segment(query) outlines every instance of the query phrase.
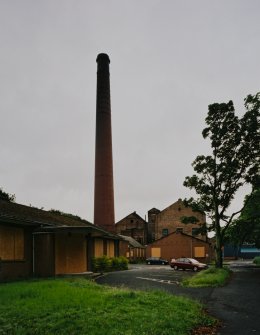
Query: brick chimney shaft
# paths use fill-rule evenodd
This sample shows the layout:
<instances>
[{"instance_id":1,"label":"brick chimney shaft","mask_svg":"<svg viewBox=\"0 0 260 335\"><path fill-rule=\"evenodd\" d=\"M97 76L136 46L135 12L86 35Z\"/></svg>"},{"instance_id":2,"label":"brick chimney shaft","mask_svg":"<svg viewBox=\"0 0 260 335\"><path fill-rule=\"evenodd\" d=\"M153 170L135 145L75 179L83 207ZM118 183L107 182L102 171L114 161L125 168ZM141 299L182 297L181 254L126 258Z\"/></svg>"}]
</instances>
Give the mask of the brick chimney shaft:
<instances>
[{"instance_id":1,"label":"brick chimney shaft","mask_svg":"<svg viewBox=\"0 0 260 335\"><path fill-rule=\"evenodd\" d=\"M111 115L110 92L110 82L109 65L110 61L108 55L102 53L97 56L97 85L96 108L96 136L95 159L95 178L94 201L94 224L98 225L111 232L115 232L114 200L113 173L112 139Z\"/></svg>"}]
</instances>

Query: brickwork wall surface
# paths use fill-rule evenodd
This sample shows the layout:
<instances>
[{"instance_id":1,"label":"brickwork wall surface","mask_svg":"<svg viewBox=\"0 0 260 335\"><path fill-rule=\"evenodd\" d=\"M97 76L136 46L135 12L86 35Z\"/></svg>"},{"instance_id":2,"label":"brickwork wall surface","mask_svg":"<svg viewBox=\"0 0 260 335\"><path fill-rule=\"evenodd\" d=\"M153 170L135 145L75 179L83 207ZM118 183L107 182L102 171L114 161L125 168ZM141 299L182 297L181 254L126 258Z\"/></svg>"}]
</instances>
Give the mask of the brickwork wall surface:
<instances>
[{"instance_id":1,"label":"brickwork wall surface","mask_svg":"<svg viewBox=\"0 0 260 335\"><path fill-rule=\"evenodd\" d=\"M178 201L164 210L156 216L155 225L155 236L156 240L161 238L163 235L163 229L168 229L168 234L175 232L177 228L183 228L183 232L187 234L192 235L192 229L200 227L201 224L205 222L205 215L201 213L192 211L191 207L185 207L181 200ZM199 222L195 224L185 224L181 222L181 218L186 216L193 216L197 218Z\"/></svg>"}]
</instances>

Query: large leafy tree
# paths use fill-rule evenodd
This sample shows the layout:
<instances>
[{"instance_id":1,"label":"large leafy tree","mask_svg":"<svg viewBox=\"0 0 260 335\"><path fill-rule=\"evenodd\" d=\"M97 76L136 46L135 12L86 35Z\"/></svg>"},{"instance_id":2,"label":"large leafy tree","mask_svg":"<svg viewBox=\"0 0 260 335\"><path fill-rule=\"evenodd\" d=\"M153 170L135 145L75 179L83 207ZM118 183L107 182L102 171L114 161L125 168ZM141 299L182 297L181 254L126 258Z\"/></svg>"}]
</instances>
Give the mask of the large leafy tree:
<instances>
[{"instance_id":1,"label":"large leafy tree","mask_svg":"<svg viewBox=\"0 0 260 335\"><path fill-rule=\"evenodd\" d=\"M228 228L243 208L233 213L229 213L230 206L234 198L237 191L244 185L248 183L252 185L252 191L248 198L247 202L251 197L257 183L257 176L259 175L260 157L260 129L259 124L260 96L260 92L255 95L248 95L245 101L246 113L240 118L235 115L235 109L232 101L225 103L216 103L209 105L208 114L205 120L206 126L202 133L204 139L209 139L211 143L212 154L206 156L202 155L198 156L192 164L195 174L185 178L184 185L196 191L197 199L186 199L186 203L196 209L204 210L211 222L209 229L215 232L215 255L216 267L222 267L223 263L222 254L222 248L225 236Z\"/></svg>"},{"instance_id":2,"label":"large leafy tree","mask_svg":"<svg viewBox=\"0 0 260 335\"><path fill-rule=\"evenodd\" d=\"M246 196L245 201L245 205L238 219L233 222L227 230L227 234L226 238L228 242L232 243L235 246L240 246L244 243L251 243L255 245L260 248L260 182L255 188L250 197Z\"/></svg>"}]
</instances>

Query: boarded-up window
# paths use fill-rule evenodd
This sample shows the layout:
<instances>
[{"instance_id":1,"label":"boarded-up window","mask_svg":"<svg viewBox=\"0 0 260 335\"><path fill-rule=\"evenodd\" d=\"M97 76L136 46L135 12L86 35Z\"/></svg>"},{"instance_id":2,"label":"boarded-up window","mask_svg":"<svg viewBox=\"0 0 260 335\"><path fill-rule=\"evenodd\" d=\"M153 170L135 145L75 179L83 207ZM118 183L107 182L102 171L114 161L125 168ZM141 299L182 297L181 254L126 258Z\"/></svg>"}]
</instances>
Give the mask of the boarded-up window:
<instances>
[{"instance_id":1,"label":"boarded-up window","mask_svg":"<svg viewBox=\"0 0 260 335\"><path fill-rule=\"evenodd\" d=\"M103 240L101 239L95 239L95 255L93 256L98 257L102 257L104 254Z\"/></svg>"},{"instance_id":2,"label":"boarded-up window","mask_svg":"<svg viewBox=\"0 0 260 335\"><path fill-rule=\"evenodd\" d=\"M151 257L161 257L161 248L151 248Z\"/></svg>"},{"instance_id":3,"label":"boarded-up window","mask_svg":"<svg viewBox=\"0 0 260 335\"><path fill-rule=\"evenodd\" d=\"M0 229L0 258L3 260L23 260L24 258L24 231L22 228L8 227L1 226Z\"/></svg>"},{"instance_id":4,"label":"boarded-up window","mask_svg":"<svg viewBox=\"0 0 260 335\"><path fill-rule=\"evenodd\" d=\"M107 241L107 256L110 257L114 257L115 255L114 241Z\"/></svg>"},{"instance_id":5,"label":"boarded-up window","mask_svg":"<svg viewBox=\"0 0 260 335\"><path fill-rule=\"evenodd\" d=\"M194 250L194 254L195 258L205 257L205 247L195 247Z\"/></svg>"},{"instance_id":6,"label":"boarded-up window","mask_svg":"<svg viewBox=\"0 0 260 335\"><path fill-rule=\"evenodd\" d=\"M56 235L55 242L55 267L56 265L55 272L56 274L77 273L85 272L87 270L86 255L86 242L84 234L62 234Z\"/></svg>"}]
</instances>

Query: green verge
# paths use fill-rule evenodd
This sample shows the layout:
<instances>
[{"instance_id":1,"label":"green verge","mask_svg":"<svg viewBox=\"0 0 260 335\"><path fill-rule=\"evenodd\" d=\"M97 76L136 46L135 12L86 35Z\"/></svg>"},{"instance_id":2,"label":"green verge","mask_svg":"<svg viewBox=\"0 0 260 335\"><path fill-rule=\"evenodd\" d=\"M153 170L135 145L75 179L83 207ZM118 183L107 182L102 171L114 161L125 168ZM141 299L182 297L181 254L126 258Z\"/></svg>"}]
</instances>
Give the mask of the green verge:
<instances>
[{"instance_id":1,"label":"green verge","mask_svg":"<svg viewBox=\"0 0 260 335\"><path fill-rule=\"evenodd\" d=\"M112 288L100 286L86 279L73 278L75 279L55 279L3 284L0 285L0 334L17 335L39 335L44 334L107 335L183 335L190 334L192 329L202 326L211 326L215 325L215 319L205 314L202 305L187 298L173 296L166 293L153 291L145 292Z\"/></svg>"},{"instance_id":2,"label":"green verge","mask_svg":"<svg viewBox=\"0 0 260 335\"><path fill-rule=\"evenodd\" d=\"M189 278L185 279L182 283L183 286L190 287L217 287L225 285L229 278L230 278L231 272L229 269L225 268L217 268L213 267L206 270L204 270Z\"/></svg>"},{"instance_id":3,"label":"green verge","mask_svg":"<svg viewBox=\"0 0 260 335\"><path fill-rule=\"evenodd\" d=\"M253 260L253 263L259 266L260 266L260 256L256 256Z\"/></svg>"}]
</instances>

